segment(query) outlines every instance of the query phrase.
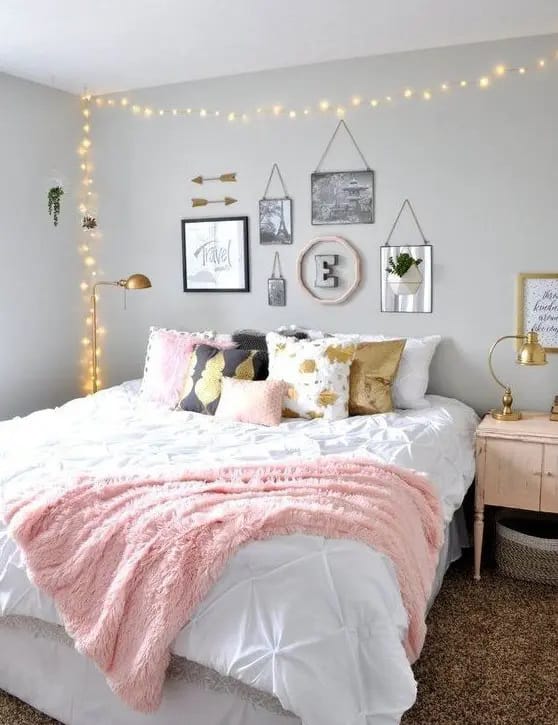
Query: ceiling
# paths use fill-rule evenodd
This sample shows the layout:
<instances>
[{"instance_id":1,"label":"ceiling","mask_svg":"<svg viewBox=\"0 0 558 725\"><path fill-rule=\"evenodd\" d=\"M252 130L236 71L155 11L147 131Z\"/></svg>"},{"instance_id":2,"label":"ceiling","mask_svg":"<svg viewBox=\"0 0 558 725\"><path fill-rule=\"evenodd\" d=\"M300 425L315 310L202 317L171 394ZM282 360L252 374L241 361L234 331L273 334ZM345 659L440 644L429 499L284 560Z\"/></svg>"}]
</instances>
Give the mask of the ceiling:
<instances>
[{"instance_id":1,"label":"ceiling","mask_svg":"<svg viewBox=\"0 0 558 725\"><path fill-rule=\"evenodd\" d=\"M100 93L332 60L507 38L558 32L558 2L551 0L361 0L88 0L0 0L0 70L11 74L77 93L84 90Z\"/></svg>"}]
</instances>

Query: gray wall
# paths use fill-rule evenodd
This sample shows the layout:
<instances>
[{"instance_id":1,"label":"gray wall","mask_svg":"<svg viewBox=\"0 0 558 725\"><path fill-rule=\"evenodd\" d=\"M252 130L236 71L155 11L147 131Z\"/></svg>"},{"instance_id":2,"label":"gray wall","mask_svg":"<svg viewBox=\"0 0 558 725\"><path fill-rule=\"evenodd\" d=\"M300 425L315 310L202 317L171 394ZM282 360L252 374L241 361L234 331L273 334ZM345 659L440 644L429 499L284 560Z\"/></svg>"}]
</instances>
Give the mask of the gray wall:
<instances>
[{"instance_id":1,"label":"gray wall","mask_svg":"<svg viewBox=\"0 0 558 725\"><path fill-rule=\"evenodd\" d=\"M327 329L408 336L440 333L445 338L433 365L431 391L461 398L482 410L498 402L500 393L489 377L485 357L495 337L515 332L515 283L517 272L557 271L558 185L556 122L558 115L558 69L554 60L549 69L501 79L490 89L454 90L429 102L400 98L404 87L435 89L440 82L479 78L499 63L530 64L558 48L558 38L549 36L349 61L150 89L127 94L132 102L166 106L191 106L239 110L280 103L287 107L316 106L321 98L347 103L355 92L368 97L400 94L390 107L349 112L346 118L377 176L376 224L369 226L311 227L308 180L337 122L333 116L316 113L306 119L271 118L231 124L222 119L137 117L111 108L94 110L93 129L100 223L103 233L99 257L105 278L112 279L138 271L150 275L154 286L151 291L129 294L127 313L116 289L103 293L102 312L108 333L103 354L104 380L112 383L141 374L146 336L150 324L189 329L213 327L226 332L239 327L269 328L291 322ZM252 287L251 294L183 294L182 289L180 218L207 215L207 209L191 210L190 195L218 196L229 191L240 202L231 208L210 207L210 213L250 216ZM422 315L380 313L379 307L379 252L403 198L410 196L434 249L434 313ZM345 305L327 308L309 299L296 285L295 262L298 251L313 236L327 231L345 236L362 251L365 280L356 295ZM287 308L268 308L265 291L275 248L258 245L257 210L272 163L278 161L294 204L294 246L279 248L289 288ZM495 362L513 382L519 406L549 409L552 394L558 393L556 355L545 369L523 369L513 366L513 343L505 343ZM188 180L198 174L217 174L237 170L238 185L197 187ZM345 140L331 157L329 167L347 168L360 162Z\"/></svg>"},{"instance_id":2,"label":"gray wall","mask_svg":"<svg viewBox=\"0 0 558 725\"><path fill-rule=\"evenodd\" d=\"M79 101L75 96L0 74L0 328L2 335L0 358L0 418L6 418L64 402L78 393L80 316L80 262L77 247L77 211L73 194L78 166L76 151L80 129ZM54 229L47 210L47 192L54 178L60 178L66 187L59 227Z\"/></svg>"}]
</instances>

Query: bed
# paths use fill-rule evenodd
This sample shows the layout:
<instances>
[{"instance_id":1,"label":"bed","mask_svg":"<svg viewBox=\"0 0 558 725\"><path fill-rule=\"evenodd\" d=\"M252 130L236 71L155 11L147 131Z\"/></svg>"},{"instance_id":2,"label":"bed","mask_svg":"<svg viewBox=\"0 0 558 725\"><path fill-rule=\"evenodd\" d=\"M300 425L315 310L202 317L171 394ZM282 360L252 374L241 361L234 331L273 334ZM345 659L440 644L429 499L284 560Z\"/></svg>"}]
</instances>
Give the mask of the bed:
<instances>
[{"instance_id":1,"label":"bed","mask_svg":"<svg viewBox=\"0 0 558 725\"><path fill-rule=\"evenodd\" d=\"M0 687L66 724L159 725L394 725L416 699L416 685L401 642L408 622L392 565L388 558L359 542L295 535L249 543L230 561L222 577L172 644L173 660L159 711L146 717L129 709L112 693L93 664L76 652L62 627L54 603L30 583L21 552L0 523ZM100 476L114 473L227 464L311 459L340 454L415 469L427 475L442 499L446 533L430 600L435 597L449 563L457 558L467 541L460 506L474 475L473 436L478 420L473 410L456 400L428 395L429 408L371 416L358 416L339 421L289 420L274 428L229 422L193 413L169 411L139 400L139 382L130 382L62 406L0 423L0 494L42 479L86 471Z\"/></svg>"}]
</instances>

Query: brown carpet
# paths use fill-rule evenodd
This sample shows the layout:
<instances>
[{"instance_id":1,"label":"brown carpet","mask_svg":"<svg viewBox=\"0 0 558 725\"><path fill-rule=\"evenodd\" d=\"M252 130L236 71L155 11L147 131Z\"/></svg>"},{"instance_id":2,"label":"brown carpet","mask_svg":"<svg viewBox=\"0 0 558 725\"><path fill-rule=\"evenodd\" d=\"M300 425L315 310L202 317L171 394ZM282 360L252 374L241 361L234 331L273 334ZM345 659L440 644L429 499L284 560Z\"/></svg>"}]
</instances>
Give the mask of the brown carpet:
<instances>
[{"instance_id":1,"label":"brown carpet","mask_svg":"<svg viewBox=\"0 0 558 725\"><path fill-rule=\"evenodd\" d=\"M429 630L425 647L414 670L419 684L417 705L403 718L403 725L558 725L558 589L510 580L493 571L485 571L480 583L472 581L470 556L451 567L447 575L441 592L429 616ZM53 725L54 721L0 691L0 725Z\"/></svg>"}]
</instances>

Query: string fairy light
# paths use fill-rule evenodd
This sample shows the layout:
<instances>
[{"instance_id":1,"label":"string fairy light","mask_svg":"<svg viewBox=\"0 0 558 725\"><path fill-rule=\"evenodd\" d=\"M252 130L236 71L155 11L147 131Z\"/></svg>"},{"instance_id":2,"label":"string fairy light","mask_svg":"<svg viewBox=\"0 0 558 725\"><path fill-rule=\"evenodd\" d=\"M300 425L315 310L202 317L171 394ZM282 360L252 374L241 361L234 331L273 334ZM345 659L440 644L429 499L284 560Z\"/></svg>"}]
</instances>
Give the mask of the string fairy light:
<instances>
[{"instance_id":1,"label":"string fairy light","mask_svg":"<svg viewBox=\"0 0 558 725\"><path fill-rule=\"evenodd\" d=\"M93 251L94 242L99 236L96 230L83 224L85 217L96 217L90 206L93 190L94 180L91 174L93 169L90 158L92 146L91 133L91 116L92 98L90 94L86 94L81 97L82 114L86 121L82 128L84 134L79 146L78 151L82 176L81 192L78 207L78 211L82 218L80 238L78 245L78 250L82 256L83 270L83 278L78 287L83 295L84 307L84 322L87 335L82 338L81 342L84 349L84 354L81 361L83 371L82 376L82 388L84 393L92 393L94 378L100 386L100 366L93 370L90 353L91 339L90 335L93 321L90 294L97 276L97 262ZM108 98L105 105L103 99L95 99L95 106L100 108L104 107L128 109L129 100L125 97L120 99ZM98 356L102 352L98 346L97 350ZM145 115L150 115L146 106Z\"/></svg>"}]
</instances>

